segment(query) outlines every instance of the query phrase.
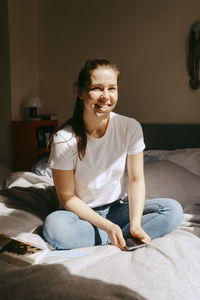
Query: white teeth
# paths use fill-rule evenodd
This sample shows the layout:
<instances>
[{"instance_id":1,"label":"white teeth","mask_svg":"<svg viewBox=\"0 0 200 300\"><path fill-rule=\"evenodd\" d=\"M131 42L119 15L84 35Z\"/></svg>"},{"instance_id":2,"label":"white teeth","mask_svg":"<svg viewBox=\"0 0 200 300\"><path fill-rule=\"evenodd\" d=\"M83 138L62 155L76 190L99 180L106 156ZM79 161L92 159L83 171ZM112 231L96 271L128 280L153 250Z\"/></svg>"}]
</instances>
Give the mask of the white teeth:
<instances>
[{"instance_id":1,"label":"white teeth","mask_svg":"<svg viewBox=\"0 0 200 300\"><path fill-rule=\"evenodd\" d=\"M101 108L105 108L109 106L104 106L106 105L102 106L97 104L95 105Z\"/></svg>"}]
</instances>

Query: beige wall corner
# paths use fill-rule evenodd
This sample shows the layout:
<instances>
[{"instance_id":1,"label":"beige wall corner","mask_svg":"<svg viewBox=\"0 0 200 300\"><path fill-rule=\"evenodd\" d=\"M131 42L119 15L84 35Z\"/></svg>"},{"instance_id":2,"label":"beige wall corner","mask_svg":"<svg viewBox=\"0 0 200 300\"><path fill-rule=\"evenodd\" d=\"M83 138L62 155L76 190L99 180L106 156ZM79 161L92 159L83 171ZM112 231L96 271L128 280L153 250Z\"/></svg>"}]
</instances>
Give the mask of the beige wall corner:
<instances>
[{"instance_id":1,"label":"beige wall corner","mask_svg":"<svg viewBox=\"0 0 200 300\"><path fill-rule=\"evenodd\" d=\"M38 96L38 70L39 72L38 63L38 0L8 0L9 24L9 32L10 54L10 72L11 94L12 120L21 120L23 117L23 110L21 110L21 105L26 98L30 96Z\"/></svg>"},{"instance_id":2,"label":"beige wall corner","mask_svg":"<svg viewBox=\"0 0 200 300\"><path fill-rule=\"evenodd\" d=\"M1 107L0 112L0 138L1 142L0 153L0 163L2 163L8 167L11 167L12 163L11 139L11 105L10 82L10 70L9 49L8 26L8 15L7 0L0 0L0 29L1 27L0 34L0 75L0 103Z\"/></svg>"}]
</instances>

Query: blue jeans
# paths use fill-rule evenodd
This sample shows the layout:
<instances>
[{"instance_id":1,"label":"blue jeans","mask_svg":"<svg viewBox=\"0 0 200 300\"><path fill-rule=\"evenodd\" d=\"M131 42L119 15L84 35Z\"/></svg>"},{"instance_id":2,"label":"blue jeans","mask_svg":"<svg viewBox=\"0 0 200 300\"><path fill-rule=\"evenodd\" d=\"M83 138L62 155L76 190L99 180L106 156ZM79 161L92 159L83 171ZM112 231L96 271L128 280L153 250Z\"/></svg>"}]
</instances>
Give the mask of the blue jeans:
<instances>
[{"instance_id":1,"label":"blue jeans","mask_svg":"<svg viewBox=\"0 0 200 300\"><path fill-rule=\"evenodd\" d=\"M102 245L111 244L107 233L87 221L80 219L75 213L65 210L57 210L46 217L43 227L43 234L46 241L52 246L57 249L70 249L93 246L96 245ZM167 234L179 226L183 218L183 211L181 206L178 201L166 198L162 198L160 199L156 199L146 200L142 220L142 227L147 234L153 239L160 237ZM112 203L94 208L97 213L121 227L124 237L130 236L129 213L129 204L120 199Z\"/></svg>"}]
</instances>

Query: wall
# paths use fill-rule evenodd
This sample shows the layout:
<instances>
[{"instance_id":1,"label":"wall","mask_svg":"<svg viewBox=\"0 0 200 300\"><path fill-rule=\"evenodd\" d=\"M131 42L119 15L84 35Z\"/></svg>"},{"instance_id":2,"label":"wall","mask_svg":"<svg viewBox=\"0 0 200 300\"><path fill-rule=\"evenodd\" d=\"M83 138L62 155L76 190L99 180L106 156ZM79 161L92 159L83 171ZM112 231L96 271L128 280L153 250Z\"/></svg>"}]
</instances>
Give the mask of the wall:
<instances>
[{"instance_id":1,"label":"wall","mask_svg":"<svg viewBox=\"0 0 200 300\"><path fill-rule=\"evenodd\" d=\"M8 0L9 24L10 57L10 71L11 93L11 98L12 120L19 120L23 118L23 111L22 104L25 99L30 96L38 96L38 90L39 71L38 62L38 1L36 0Z\"/></svg>"},{"instance_id":2,"label":"wall","mask_svg":"<svg viewBox=\"0 0 200 300\"><path fill-rule=\"evenodd\" d=\"M39 86L39 94L47 112L57 112L61 123L71 115L75 99L72 86L80 67L86 58L103 57L111 59L119 65L123 76L120 85L120 99L116 110L123 114L135 117L142 122L181 123L193 123L200 121L200 99L199 90L193 92L188 85L189 78L186 67L186 40L192 23L199 19L200 2L196 0L189 1L185 0L162 1L158 0L149 1L145 0L136 1L130 0L102 0L100 6L93 0L77 1L67 1L63 0L55 1L44 0L39 2L39 71L40 75Z\"/></svg>"},{"instance_id":3,"label":"wall","mask_svg":"<svg viewBox=\"0 0 200 300\"><path fill-rule=\"evenodd\" d=\"M0 113L1 118L0 135L1 140L0 161L11 166L11 143L10 120L19 120L23 118L21 108L24 100L31 95L39 95L44 105L40 112L58 113L60 124L71 115L74 103L73 83L81 65L87 58L104 57L111 59L119 65L122 75L120 86L120 98L116 110L123 114L134 117L142 122L183 123L195 123L200 122L200 90L192 91L188 84L189 79L186 67L186 40L192 23L199 19L200 0L154 0L150 1L146 0L101 0L100 5L98 0L57 0L0 0L0 8L1 26L0 39L1 43L0 54L1 71L0 76L0 98L3 109Z\"/></svg>"},{"instance_id":4,"label":"wall","mask_svg":"<svg viewBox=\"0 0 200 300\"><path fill-rule=\"evenodd\" d=\"M38 11L37 0L7 0L0 0L0 66L0 101L1 105L0 116L0 138L1 142L0 153L0 162L12 169L12 145L11 122L13 120L21 120L23 117L23 110L22 105L24 100L31 95L38 95L39 66L38 65Z\"/></svg>"},{"instance_id":5,"label":"wall","mask_svg":"<svg viewBox=\"0 0 200 300\"><path fill-rule=\"evenodd\" d=\"M7 0L0 0L0 46L1 44L0 51L0 103L1 107L0 112L0 138L1 142L0 153L0 163L4 163L5 165L10 166L12 162L11 155L11 107L10 84L10 73L9 50L8 27L8 17Z\"/></svg>"}]
</instances>

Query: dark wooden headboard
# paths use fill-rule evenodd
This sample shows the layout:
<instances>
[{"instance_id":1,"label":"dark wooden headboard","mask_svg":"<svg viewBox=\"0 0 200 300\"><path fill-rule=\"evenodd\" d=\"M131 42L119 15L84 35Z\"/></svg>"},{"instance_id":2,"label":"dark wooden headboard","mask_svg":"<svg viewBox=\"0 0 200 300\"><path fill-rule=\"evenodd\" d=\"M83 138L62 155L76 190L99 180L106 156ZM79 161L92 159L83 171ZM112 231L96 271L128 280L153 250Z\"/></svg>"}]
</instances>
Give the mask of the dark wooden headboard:
<instances>
[{"instance_id":1,"label":"dark wooden headboard","mask_svg":"<svg viewBox=\"0 0 200 300\"><path fill-rule=\"evenodd\" d=\"M200 124L154 124L142 123L142 125L146 147L145 151L146 150L154 149L165 150L170 150L186 148L200 148Z\"/></svg>"}]
</instances>

